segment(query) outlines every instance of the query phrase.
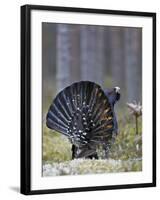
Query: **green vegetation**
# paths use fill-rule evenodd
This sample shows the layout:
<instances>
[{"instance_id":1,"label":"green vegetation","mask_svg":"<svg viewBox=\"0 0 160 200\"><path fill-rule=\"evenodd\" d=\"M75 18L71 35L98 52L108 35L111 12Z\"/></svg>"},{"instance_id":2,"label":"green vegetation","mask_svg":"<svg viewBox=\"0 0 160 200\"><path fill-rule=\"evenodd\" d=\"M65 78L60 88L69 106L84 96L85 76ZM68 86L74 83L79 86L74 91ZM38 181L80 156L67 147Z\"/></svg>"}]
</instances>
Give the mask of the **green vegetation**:
<instances>
[{"instance_id":1,"label":"green vegetation","mask_svg":"<svg viewBox=\"0 0 160 200\"><path fill-rule=\"evenodd\" d=\"M71 144L66 137L59 133L55 132L54 132L46 127L44 127L43 130L43 160L44 164L46 162L61 162L71 160Z\"/></svg>"},{"instance_id":2,"label":"green vegetation","mask_svg":"<svg viewBox=\"0 0 160 200\"><path fill-rule=\"evenodd\" d=\"M142 159L142 120L141 116L138 120L139 133L137 135L136 132L136 128L134 116L128 115L127 111L126 113L120 114L119 115L119 133L110 151L110 156L111 158L116 160L118 159L123 160L127 160Z\"/></svg>"}]
</instances>

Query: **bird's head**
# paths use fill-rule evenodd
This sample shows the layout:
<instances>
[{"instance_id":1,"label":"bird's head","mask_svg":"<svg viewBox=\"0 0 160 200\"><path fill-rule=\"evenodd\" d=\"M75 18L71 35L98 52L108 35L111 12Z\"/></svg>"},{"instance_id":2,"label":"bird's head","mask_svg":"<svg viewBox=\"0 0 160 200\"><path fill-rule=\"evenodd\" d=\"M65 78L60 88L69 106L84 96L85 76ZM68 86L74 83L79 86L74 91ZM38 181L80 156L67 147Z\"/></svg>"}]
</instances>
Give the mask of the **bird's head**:
<instances>
[{"instance_id":1,"label":"bird's head","mask_svg":"<svg viewBox=\"0 0 160 200\"><path fill-rule=\"evenodd\" d=\"M113 107L114 105L120 98L120 88L118 87L113 87L115 88L105 90L105 94L108 98L110 102L112 105Z\"/></svg>"}]
</instances>

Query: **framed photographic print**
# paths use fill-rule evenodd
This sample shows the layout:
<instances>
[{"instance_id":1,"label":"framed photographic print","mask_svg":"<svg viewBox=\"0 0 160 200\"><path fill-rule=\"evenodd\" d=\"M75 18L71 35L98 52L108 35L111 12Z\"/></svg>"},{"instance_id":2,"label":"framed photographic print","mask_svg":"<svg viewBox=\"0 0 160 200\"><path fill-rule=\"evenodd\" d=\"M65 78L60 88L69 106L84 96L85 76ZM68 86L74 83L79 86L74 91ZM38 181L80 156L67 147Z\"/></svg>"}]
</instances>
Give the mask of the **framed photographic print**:
<instances>
[{"instance_id":1,"label":"framed photographic print","mask_svg":"<svg viewBox=\"0 0 160 200\"><path fill-rule=\"evenodd\" d=\"M34 194L68 192L100 190L145 187L151 187L156 186L156 14L147 12L122 11L82 8L60 7L33 5L23 5L21 9L21 194Z\"/></svg>"}]
</instances>

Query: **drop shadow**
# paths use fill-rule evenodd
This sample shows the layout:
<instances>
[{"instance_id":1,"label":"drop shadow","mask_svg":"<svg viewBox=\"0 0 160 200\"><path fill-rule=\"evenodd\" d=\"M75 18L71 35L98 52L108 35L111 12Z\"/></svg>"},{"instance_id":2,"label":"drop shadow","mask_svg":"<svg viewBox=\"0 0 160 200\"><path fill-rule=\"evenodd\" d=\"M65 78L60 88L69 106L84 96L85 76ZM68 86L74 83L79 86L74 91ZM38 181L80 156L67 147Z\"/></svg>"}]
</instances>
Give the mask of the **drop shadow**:
<instances>
[{"instance_id":1,"label":"drop shadow","mask_svg":"<svg viewBox=\"0 0 160 200\"><path fill-rule=\"evenodd\" d=\"M12 186L8 187L11 188L9 189L17 193L20 193L20 188L17 186Z\"/></svg>"}]
</instances>

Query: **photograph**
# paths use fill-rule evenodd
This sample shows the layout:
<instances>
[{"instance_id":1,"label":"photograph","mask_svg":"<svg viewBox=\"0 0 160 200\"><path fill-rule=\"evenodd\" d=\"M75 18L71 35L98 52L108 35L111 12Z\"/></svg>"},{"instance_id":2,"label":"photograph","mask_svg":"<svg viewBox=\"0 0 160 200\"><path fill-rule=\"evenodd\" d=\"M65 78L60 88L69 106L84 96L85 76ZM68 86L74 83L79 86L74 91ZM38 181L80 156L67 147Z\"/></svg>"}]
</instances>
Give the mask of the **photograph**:
<instances>
[{"instance_id":1,"label":"photograph","mask_svg":"<svg viewBox=\"0 0 160 200\"><path fill-rule=\"evenodd\" d=\"M74 24L68 24L50 23L42 22L42 91L43 141L42 145L43 157L42 176L49 176L79 175L86 174L109 173L141 171L143 159L142 150L143 143L142 136L143 132L142 125L142 110L142 28L136 27L126 27Z\"/></svg>"}]
</instances>

